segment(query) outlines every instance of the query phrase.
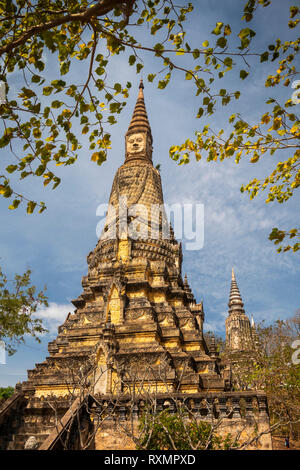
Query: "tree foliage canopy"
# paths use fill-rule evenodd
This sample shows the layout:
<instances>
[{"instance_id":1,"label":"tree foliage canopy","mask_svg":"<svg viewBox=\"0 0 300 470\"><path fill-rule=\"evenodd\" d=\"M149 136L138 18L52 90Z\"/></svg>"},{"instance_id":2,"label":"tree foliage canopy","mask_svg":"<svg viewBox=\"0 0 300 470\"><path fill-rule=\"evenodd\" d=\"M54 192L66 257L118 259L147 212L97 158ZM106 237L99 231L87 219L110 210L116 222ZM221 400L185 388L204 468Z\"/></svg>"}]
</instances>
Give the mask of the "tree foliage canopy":
<instances>
[{"instance_id":1,"label":"tree foliage canopy","mask_svg":"<svg viewBox=\"0 0 300 470\"><path fill-rule=\"evenodd\" d=\"M0 340L4 340L6 348L9 354L13 354L16 350L15 346L25 341L25 336L29 335L33 337L39 342L39 335L48 332L43 326L40 319L33 317L39 305L48 305L47 299L43 291L37 293L35 285L31 285L30 277L31 273L30 269L22 275L15 275L14 281L9 281L0 268Z\"/></svg>"},{"instance_id":2,"label":"tree foliage canopy","mask_svg":"<svg viewBox=\"0 0 300 470\"><path fill-rule=\"evenodd\" d=\"M229 117L230 133L225 133L223 129L212 129L207 125L196 132L196 138L170 148L170 156L180 164L189 163L191 154L199 161L205 153L209 162L234 157L237 163L243 158L248 158L254 165L267 155L274 156L274 170L263 179L255 178L240 188L253 198L264 190L268 192L266 202L276 201L282 203L288 200L300 184L299 118L294 107L299 103L298 81L291 82L298 72L295 65L299 49L299 37L282 42L280 38L260 51L252 50L252 44L257 32L249 26L261 8L272 8L272 0L248 0L244 5L242 16L245 26L237 32L233 26L217 20L209 38L200 44L194 44L189 40L185 23L187 17L201 2L186 2L181 6L175 5L172 0L100 0L96 3L76 0L38 0L33 3L22 0L2 0L0 4L1 23L0 34L0 79L5 83L7 99L0 107L3 129L0 139L0 148L9 147L13 159L0 174L0 195L12 199L9 209L16 209L22 201L27 201L27 212L32 214L36 207L43 213L47 205L17 191L16 178L42 177L44 186L58 187L60 180L56 167L75 163L81 144L80 134L89 138L90 159L100 165L106 160L108 150L111 146L109 126L116 123L116 118L126 104L131 83L112 83L108 69L112 55L127 55L129 64L139 73L144 65L138 53L146 51L158 59L162 67L159 73L148 73L148 81L157 83L158 88L165 89L175 71L181 72L184 79L193 83L198 103L197 118L212 115L219 107L239 99L240 91L226 89L218 84L231 69L236 70L242 82L252 76L249 59L256 61L255 66L269 61L269 73L264 84L268 89L293 86L294 90L290 99L283 103L274 98L269 98L258 122L251 122L238 112ZM269 238L279 245L285 238L295 241L300 237L298 228L280 229L274 228ZM299 23L299 7L283 8L283 19L294 36ZM299 241L284 247L284 251L300 249ZM11 86L12 73L16 78L17 90ZM284 156L282 161L275 160L281 149ZM143 43L136 39L141 31L143 36ZM158 32L159 43L153 38ZM75 73L78 81L73 83ZM80 133L74 131L79 125Z\"/></svg>"},{"instance_id":3,"label":"tree foliage canopy","mask_svg":"<svg viewBox=\"0 0 300 470\"><path fill-rule=\"evenodd\" d=\"M232 353L231 358L235 383L238 388L246 388L266 391L268 398L268 403L271 421L273 425L280 425L281 429L290 429L293 434L299 428L300 418L300 359L299 355L300 351L300 343L299 339L300 329L300 310L295 315L295 316L285 321L279 320L268 326L263 323L256 327L257 339L257 348L250 353Z\"/></svg>"},{"instance_id":4,"label":"tree foliage canopy","mask_svg":"<svg viewBox=\"0 0 300 470\"><path fill-rule=\"evenodd\" d=\"M9 398L14 392L14 388L9 386L10 387L0 387L0 405L1 403L1 402Z\"/></svg>"},{"instance_id":5,"label":"tree foliage canopy","mask_svg":"<svg viewBox=\"0 0 300 470\"><path fill-rule=\"evenodd\" d=\"M233 448L237 446L234 438L229 434L221 438L213 428L210 423L205 422L194 419L189 419L188 415L181 412L172 413L168 410L165 410L150 419L146 411L142 416L140 420L140 426L143 432L143 438L140 448L150 450L216 450Z\"/></svg>"}]
</instances>

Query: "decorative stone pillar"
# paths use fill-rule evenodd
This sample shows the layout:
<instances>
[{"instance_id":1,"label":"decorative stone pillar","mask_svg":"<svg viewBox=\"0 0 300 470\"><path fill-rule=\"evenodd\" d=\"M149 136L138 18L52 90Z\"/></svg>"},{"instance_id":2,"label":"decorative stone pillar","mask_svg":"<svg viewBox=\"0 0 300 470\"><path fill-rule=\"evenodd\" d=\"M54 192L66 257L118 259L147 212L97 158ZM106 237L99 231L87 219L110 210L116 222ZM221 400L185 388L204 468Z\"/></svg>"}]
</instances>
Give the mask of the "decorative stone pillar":
<instances>
[{"instance_id":1,"label":"decorative stone pillar","mask_svg":"<svg viewBox=\"0 0 300 470\"><path fill-rule=\"evenodd\" d=\"M166 399L168 400L164 400L163 404L163 408L166 409L167 409L172 413L176 412L175 411L175 405L173 400L171 399Z\"/></svg>"},{"instance_id":2,"label":"decorative stone pillar","mask_svg":"<svg viewBox=\"0 0 300 470\"><path fill-rule=\"evenodd\" d=\"M164 408L163 407L163 401L160 399L158 399L157 402L157 411L158 413L162 412Z\"/></svg>"},{"instance_id":3,"label":"decorative stone pillar","mask_svg":"<svg viewBox=\"0 0 300 470\"><path fill-rule=\"evenodd\" d=\"M134 419L138 419L139 413L139 408L137 403L135 402L132 408L132 415Z\"/></svg>"},{"instance_id":4,"label":"decorative stone pillar","mask_svg":"<svg viewBox=\"0 0 300 470\"><path fill-rule=\"evenodd\" d=\"M231 398L232 404L232 418L235 419L239 419L241 418L240 407L240 397L238 396L234 396Z\"/></svg>"},{"instance_id":5,"label":"decorative stone pillar","mask_svg":"<svg viewBox=\"0 0 300 470\"><path fill-rule=\"evenodd\" d=\"M193 414L194 414L196 419L199 418L201 418L201 399L195 398L191 401L193 402L191 410Z\"/></svg>"},{"instance_id":6,"label":"decorative stone pillar","mask_svg":"<svg viewBox=\"0 0 300 470\"><path fill-rule=\"evenodd\" d=\"M270 431L270 425L268 411L267 403L267 399L266 395L262 395L258 394L257 397L259 411L258 428L258 433L262 433L259 439L259 443L263 449L272 449L272 437Z\"/></svg>"},{"instance_id":7,"label":"decorative stone pillar","mask_svg":"<svg viewBox=\"0 0 300 470\"><path fill-rule=\"evenodd\" d=\"M220 397L218 398L219 408L219 418L226 418L228 417L227 410L227 397Z\"/></svg>"},{"instance_id":8,"label":"decorative stone pillar","mask_svg":"<svg viewBox=\"0 0 300 470\"><path fill-rule=\"evenodd\" d=\"M112 370L109 366L108 364L107 376L106 393L110 394L112 391Z\"/></svg>"},{"instance_id":9,"label":"decorative stone pillar","mask_svg":"<svg viewBox=\"0 0 300 470\"><path fill-rule=\"evenodd\" d=\"M126 420L126 407L123 403L122 405L120 405L118 410L119 412L119 416L122 421Z\"/></svg>"},{"instance_id":10,"label":"decorative stone pillar","mask_svg":"<svg viewBox=\"0 0 300 470\"><path fill-rule=\"evenodd\" d=\"M246 398L245 396L246 408L246 420L251 421L255 420L254 419L253 408L253 397L251 396L247 396Z\"/></svg>"},{"instance_id":11,"label":"decorative stone pillar","mask_svg":"<svg viewBox=\"0 0 300 470\"><path fill-rule=\"evenodd\" d=\"M259 412L259 416L262 418L264 418L268 419L267 399L265 395L258 395L257 397Z\"/></svg>"},{"instance_id":12,"label":"decorative stone pillar","mask_svg":"<svg viewBox=\"0 0 300 470\"><path fill-rule=\"evenodd\" d=\"M207 403L206 405L208 413L207 414L206 418L209 419L213 419L215 416L215 401L214 397L209 397L205 399Z\"/></svg>"}]
</instances>

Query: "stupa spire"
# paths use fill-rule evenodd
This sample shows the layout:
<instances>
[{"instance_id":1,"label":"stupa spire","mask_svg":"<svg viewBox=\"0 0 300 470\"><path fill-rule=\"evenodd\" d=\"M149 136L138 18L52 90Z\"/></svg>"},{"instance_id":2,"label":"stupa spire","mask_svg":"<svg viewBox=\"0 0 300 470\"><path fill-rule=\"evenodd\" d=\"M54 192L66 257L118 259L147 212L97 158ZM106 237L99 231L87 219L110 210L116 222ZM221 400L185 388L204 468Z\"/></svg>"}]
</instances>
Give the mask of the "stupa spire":
<instances>
[{"instance_id":1,"label":"stupa spire","mask_svg":"<svg viewBox=\"0 0 300 470\"><path fill-rule=\"evenodd\" d=\"M229 307L229 315L233 312L237 312L238 311L242 313L245 313L244 309L244 305L241 296L237 283L234 271L234 268L232 268L232 275L231 286L228 305Z\"/></svg>"},{"instance_id":2,"label":"stupa spire","mask_svg":"<svg viewBox=\"0 0 300 470\"><path fill-rule=\"evenodd\" d=\"M235 273L232 267L231 286L228 305L229 309L229 314L225 321L226 329L226 349L230 351L247 351L252 349L252 340L251 327L249 319L245 313L243 301L237 284Z\"/></svg>"},{"instance_id":3,"label":"stupa spire","mask_svg":"<svg viewBox=\"0 0 300 470\"><path fill-rule=\"evenodd\" d=\"M126 136L125 135L126 143L126 153L125 164L133 160L149 160L152 164L152 142L153 142L151 129L146 109L144 97L144 86L142 78L139 85L139 91L136 103Z\"/></svg>"},{"instance_id":4,"label":"stupa spire","mask_svg":"<svg viewBox=\"0 0 300 470\"><path fill-rule=\"evenodd\" d=\"M129 126L126 136L127 135L138 132L148 132L151 136L151 140L152 138L151 129L146 109L144 98L144 91L143 93L144 87L143 81L141 78L139 86L139 91L136 103L132 117Z\"/></svg>"}]
</instances>

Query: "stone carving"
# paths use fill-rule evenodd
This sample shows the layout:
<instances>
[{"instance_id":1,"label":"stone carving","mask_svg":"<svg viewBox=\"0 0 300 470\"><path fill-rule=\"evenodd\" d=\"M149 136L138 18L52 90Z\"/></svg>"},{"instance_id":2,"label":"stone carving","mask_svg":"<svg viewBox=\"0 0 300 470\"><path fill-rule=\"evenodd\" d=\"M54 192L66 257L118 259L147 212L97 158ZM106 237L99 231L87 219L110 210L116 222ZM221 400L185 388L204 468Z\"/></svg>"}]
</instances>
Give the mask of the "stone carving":
<instances>
[{"instance_id":1,"label":"stone carving","mask_svg":"<svg viewBox=\"0 0 300 470\"><path fill-rule=\"evenodd\" d=\"M136 133L138 134L131 134L127 139L127 152L131 154L136 154L136 153L144 151L146 146L145 143L145 135L141 133Z\"/></svg>"},{"instance_id":2,"label":"stone carving","mask_svg":"<svg viewBox=\"0 0 300 470\"><path fill-rule=\"evenodd\" d=\"M39 447L38 442L35 436L30 436L26 441L24 445L24 450L35 450Z\"/></svg>"}]
</instances>

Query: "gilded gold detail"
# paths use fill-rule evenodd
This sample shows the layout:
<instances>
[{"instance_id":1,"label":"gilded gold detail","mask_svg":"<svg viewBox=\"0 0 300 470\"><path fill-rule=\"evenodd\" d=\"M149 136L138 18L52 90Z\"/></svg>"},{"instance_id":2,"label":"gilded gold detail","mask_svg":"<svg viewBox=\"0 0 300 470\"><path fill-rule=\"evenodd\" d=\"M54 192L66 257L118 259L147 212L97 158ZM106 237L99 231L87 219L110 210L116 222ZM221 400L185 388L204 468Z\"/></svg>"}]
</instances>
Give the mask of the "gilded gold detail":
<instances>
[{"instance_id":1,"label":"gilded gold detail","mask_svg":"<svg viewBox=\"0 0 300 470\"><path fill-rule=\"evenodd\" d=\"M130 298L147 297L147 293L145 289L140 289L142 290L127 292L127 296Z\"/></svg>"},{"instance_id":2,"label":"gilded gold detail","mask_svg":"<svg viewBox=\"0 0 300 470\"><path fill-rule=\"evenodd\" d=\"M155 303L162 303L166 301L166 298L165 293L157 293L155 292L150 294L150 300Z\"/></svg>"},{"instance_id":3,"label":"gilded gold detail","mask_svg":"<svg viewBox=\"0 0 300 470\"><path fill-rule=\"evenodd\" d=\"M181 393L194 394L199 392L199 391L198 387L181 386L180 389Z\"/></svg>"},{"instance_id":4,"label":"gilded gold detail","mask_svg":"<svg viewBox=\"0 0 300 470\"><path fill-rule=\"evenodd\" d=\"M77 391L72 388L74 387L66 387L66 385L62 385L64 386L48 386L50 387L45 386L42 388L36 388L34 396L38 397L42 397L42 396L46 397L52 395L56 396L57 397L61 397L66 396L71 394L74 395L79 392Z\"/></svg>"},{"instance_id":5,"label":"gilded gold detail","mask_svg":"<svg viewBox=\"0 0 300 470\"><path fill-rule=\"evenodd\" d=\"M114 285L113 285L109 298L107 310L107 318L110 311L110 316L111 322L115 324L119 324L121 321L121 301L119 292L116 286Z\"/></svg>"},{"instance_id":6,"label":"gilded gold detail","mask_svg":"<svg viewBox=\"0 0 300 470\"><path fill-rule=\"evenodd\" d=\"M156 334L151 332L149 333L135 333L128 336L127 335L120 338L120 344L135 343L144 343L155 342L157 341Z\"/></svg>"},{"instance_id":7,"label":"gilded gold detail","mask_svg":"<svg viewBox=\"0 0 300 470\"><path fill-rule=\"evenodd\" d=\"M191 343L193 344L189 343L191 344L186 344L185 346L185 350L188 351L196 351L201 350L200 344L198 343Z\"/></svg>"},{"instance_id":8,"label":"gilded gold detail","mask_svg":"<svg viewBox=\"0 0 300 470\"><path fill-rule=\"evenodd\" d=\"M174 340L172 341L166 341L163 343L166 348L174 348L179 346L180 345L180 341L178 340Z\"/></svg>"},{"instance_id":9,"label":"gilded gold detail","mask_svg":"<svg viewBox=\"0 0 300 470\"><path fill-rule=\"evenodd\" d=\"M172 305L172 306L178 307L176 306L182 306L183 304L182 300L180 299L176 299L170 302Z\"/></svg>"},{"instance_id":10,"label":"gilded gold detail","mask_svg":"<svg viewBox=\"0 0 300 470\"><path fill-rule=\"evenodd\" d=\"M129 246L127 238L126 240L120 240L118 246L118 248L117 259L120 260L124 262L128 261L129 257Z\"/></svg>"}]
</instances>

